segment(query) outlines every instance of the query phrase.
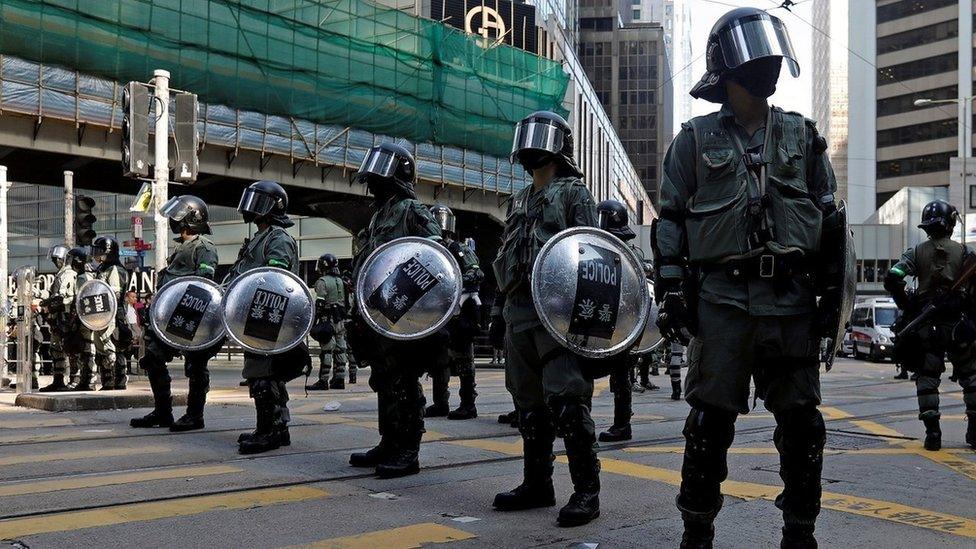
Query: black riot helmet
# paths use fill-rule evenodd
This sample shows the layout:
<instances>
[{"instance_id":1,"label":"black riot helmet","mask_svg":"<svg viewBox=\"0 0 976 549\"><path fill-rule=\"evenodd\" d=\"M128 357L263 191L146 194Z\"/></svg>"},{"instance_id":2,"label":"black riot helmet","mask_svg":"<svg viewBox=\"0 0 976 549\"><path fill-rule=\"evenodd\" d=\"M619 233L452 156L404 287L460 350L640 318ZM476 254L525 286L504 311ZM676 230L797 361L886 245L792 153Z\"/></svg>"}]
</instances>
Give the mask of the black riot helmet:
<instances>
[{"instance_id":1,"label":"black riot helmet","mask_svg":"<svg viewBox=\"0 0 976 549\"><path fill-rule=\"evenodd\" d=\"M120 264L119 260L120 254L120 249L118 241L114 238L110 236L100 236L94 240L91 246L91 257L97 264L104 265L116 265Z\"/></svg>"},{"instance_id":2,"label":"black riot helmet","mask_svg":"<svg viewBox=\"0 0 976 549\"><path fill-rule=\"evenodd\" d=\"M88 260L88 256L84 249L80 247L69 249L66 256L66 261L75 272L82 275L85 271L86 264Z\"/></svg>"},{"instance_id":3,"label":"black riot helmet","mask_svg":"<svg viewBox=\"0 0 976 549\"><path fill-rule=\"evenodd\" d=\"M416 175L416 164L413 156L406 148L394 143L385 142L371 148L366 154L356 176L357 181L367 186L368 191L376 197L378 201L384 201L393 196L401 196L407 198L416 198L414 187L414 182Z\"/></svg>"},{"instance_id":4,"label":"black riot helmet","mask_svg":"<svg viewBox=\"0 0 976 549\"><path fill-rule=\"evenodd\" d=\"M706 74L689 92L693 97L716 103L723 103L727 100L723 78L738 72L744 73L737 80L756 96L754 90L769 86L771 80L773 90L781 62L785 60L793 76L799 76L800 68L784 23L777 17L757 8L737 8L726 13L715 23L710 33L706 49ZM756 78L767 82L755 83ZM768 73L775 70L775 74Z\"/></svg>"},{"instance_id":5,"label":"black riot helmet","mask_svg":"<svg viewBox=\"0 0 976 549\"><path fill-rule=\"evenodd\" d=\"M65 266L67 254L69 250L66 246L58 244L51 247L49 251L49 258L56 267L59 270Z\"/></svg>"},{"instance_id":6,"label":"black riot helmet","mask_svg":"<svg viewBox=\"0 0 976 549\"><path fill-rule=\"evenodd\" d=\"M941 238L951 235L954 229L958 213L955 207L943 200L935 200L927 204L923 209L921 219L921 223L917 226L922 229L932 238Z\"/></svg>"},{"instance_id":7,"label":"black riot helmet","mask_svg":"<svg viewBox=\"0 0 976 549\"><path fill-rule=\"evenodd\" d=\"M326 253L321 255L317 262L317 271L322 274L326 274L339 275L339 265L337 257L330 253Z\"/></svg>"},{"instance_id":8,"label":"black riot helmet","mask_svg":"<svg viewBox=\"0 0 976 549\"><path fill-rule=\"evenodd\" d=\"M540 111L531 114L516 124L510 160L513 164L517 162L522 165L525 170L531 174L534 169L544 166L554 159L559 164L557 175L583 177L582 173L574 161L574 146L571 128L564 118L550 111Z\"/></svg>"},{"instance_id":9,"label":"black riot helmet","mask_svg":"<svg viewBox=\"0 0 976 549\"><path fill-rule=\"evenodd\" d=\"M261 180L253 183L244 190L238 208L246 223L253 223L259 218L265 218L269 224L285 228L293 226L294 222L287 217L288 199L288 194L278 182L267 180Z\"/></svg>"},{"instance_id":10,"label":"black riot helmet","mask_svg":"<svg viewBox=\"0 0 976 549\"><path fill-rule=\"evenodd\" d=\"M614 200L603 200L597 206L597 210L600 228L612 234L625 241L631 240L637 236L628 225L628 213L626 208L621 202Z\"/></svg>"},{"instance_id":11,"label":"black riot helmet","mask_svg":"<svg viewBox=\"0 0 976 549\"><path fill-rule=\"evenodd\" d=\"M449 233L452 237L456 235L456 219L451 209L447 206L438 204L430 207L430 211L435 220L443 233Z\"/></svg>"},{"instance_id":12,"label":"black riot helmet","mask_svg":"<svg viewBox=\"0 0 976 549\"><path fill-rule=\"evenodd\" d=\"M208 223L209 217L207 204L200 198L190 195L181 195L169 199L160 209L160 214L168 218L170 227L175 234L180 235L185 230L193 234L211 234L211 229Z\"/></svg>"}]
</instances>

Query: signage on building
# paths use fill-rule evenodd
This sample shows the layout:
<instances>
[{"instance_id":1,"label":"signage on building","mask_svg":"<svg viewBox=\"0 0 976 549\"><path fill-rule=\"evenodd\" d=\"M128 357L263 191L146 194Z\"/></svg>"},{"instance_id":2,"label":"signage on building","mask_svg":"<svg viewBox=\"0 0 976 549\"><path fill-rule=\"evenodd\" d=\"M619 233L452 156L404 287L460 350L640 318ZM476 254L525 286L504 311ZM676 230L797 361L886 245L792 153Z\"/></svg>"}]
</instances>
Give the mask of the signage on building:
<instances>
[{"instance_id":1,"label":"signage on building","mask_svg":"<svg viewBox=\"0 0 976 549\"><path fill-rule=\"evenodd\" d=\"M535 23L535 6L523 3L514 3L507 0L431 0L431 18L480 37L481 47L492 47L502 42L537 54L537 31Z\"/></svg>"}]
</instances>

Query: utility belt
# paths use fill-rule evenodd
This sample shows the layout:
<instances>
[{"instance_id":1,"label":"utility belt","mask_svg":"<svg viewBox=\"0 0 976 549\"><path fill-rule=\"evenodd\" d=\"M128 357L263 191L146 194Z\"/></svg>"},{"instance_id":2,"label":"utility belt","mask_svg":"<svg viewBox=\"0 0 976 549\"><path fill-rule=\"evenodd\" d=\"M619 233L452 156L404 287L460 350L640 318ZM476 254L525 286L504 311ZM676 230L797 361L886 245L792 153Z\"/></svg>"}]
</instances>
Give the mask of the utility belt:
<instances>
[{"instance_id":1,"label":"utility belt","mask_svg":"<svg viewBox=\"0 0 976 549\"><path fill-rule=\"evenodd\" d=\"M814 271L812 263L807 256L799 253L781 254L766 253L752 257L732 260L720 263L711 263L699 265L702 273L706 275L716 272L723 272L734 281L742 281L758 279L763 280L777 281L812 276Z\"/></svg>"}]
</instances>

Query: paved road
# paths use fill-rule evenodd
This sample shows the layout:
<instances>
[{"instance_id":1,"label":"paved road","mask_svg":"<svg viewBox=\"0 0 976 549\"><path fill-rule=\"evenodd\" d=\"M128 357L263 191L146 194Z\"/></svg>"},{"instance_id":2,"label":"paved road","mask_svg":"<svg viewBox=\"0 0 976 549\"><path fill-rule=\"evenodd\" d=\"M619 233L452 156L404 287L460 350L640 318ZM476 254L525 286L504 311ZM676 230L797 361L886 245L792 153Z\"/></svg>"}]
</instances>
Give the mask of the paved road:
<instances>
[{"instance_id":1,"label":"paved road","mask_svg":"<svg viewBox=\"0 0 976 549\"><path fill-rule=\"evenodd\" d=\"M574 530L555 527L556 508L507 515L490 508L493 493L516 486L521 479L520 442L515 430L495 423L496 416L511 407L500 370L479 369L479 418L471 421L428 420L419 475L385 482L346 465L349 453L375 443L375 401L363 377L346 391L303 395L301 379L292 384L292 447L256 456L237 456L234 441L255 421L245 389L237 386L239 366L226 361L216 364L206 431L181 434L128 429L128 419L143 410L51 414L0 404L0 538L31 547L413 547L440 543L466 547L567 547L594 542L603 547L676 547L681 523L674 506L682 452L681 430L688 405L670 401L664 390L635 395L635 439L627 444L602 444L602 518ZM911 383L892 381L893 367L843 360L823 380L829 431L824 476L824 509L817 527L822 547L976 547L976 452L964 448L964 408L958 386L943 383L944 450L934 453L922 451ZM740 419L732 452L725 508L717 521L717 547L778 547L779 515L772 503L781 486L772 442L773 421L761 406ZM597 386L593 412L600 428L610 423L613 401L604 379ZM556 465L557 499L564 503L572 489L564 457Z\"/></svg>"}]
</instances>

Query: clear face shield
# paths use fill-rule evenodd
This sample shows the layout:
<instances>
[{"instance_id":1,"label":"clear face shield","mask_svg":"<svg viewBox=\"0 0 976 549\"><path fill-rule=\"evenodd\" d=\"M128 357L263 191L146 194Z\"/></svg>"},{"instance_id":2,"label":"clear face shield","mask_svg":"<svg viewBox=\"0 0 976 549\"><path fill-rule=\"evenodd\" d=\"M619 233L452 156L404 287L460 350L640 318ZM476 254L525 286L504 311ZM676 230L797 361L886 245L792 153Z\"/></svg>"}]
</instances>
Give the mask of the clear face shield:
<instances>
[{"instance_id":1,"label":"clear face shield","mask_svg":"<svg viewBox=\"0 0 976 549\"><path fill-rule=\"evenodd\" d=\"M793 77L799 77L800 69L787 31L782 21L776 17L768 16L740 21L719 33L718 38L725 64L730 69L734 69L747 62L766 57L782 57L788 66Z\"/></svg>"},{"instance_id":2,"label":"clear face shield","mask_svg":"<svg viewBox=\"0 0 976 549\"><path fill-rule=\"evenodd\" d=\"M367 176L371 175L383 178L389 178L393 177L397 163L397 155L391 152L380 149L371 149L365 157L358 171L358 177L361 182L365 182Z\"/></svg>"},{"instance_id":3,"label":"clear face shield","mask_svg":"<svg viewBox=\"0 0 976 549\"><path fill-rule=\"evenodd\" d=\"M524 150L544 151L553 154L557 154L563 149L564 133L562 129L552 124L537 120L519 121L515 131L511 155L511 160L515 162L517 153Z\"/></svg>"},{"instance_id":4,"label":"clear face shield","mask_svg":"<svg viewBox=\"0 0 976 549\"><path fill-rule=\"evenodd\" d=\"M455 216L449 209L445 208L434 209L432 213L435 220L443 232L449 232L453 234L456 234L455 226L456 228Z\"/></svg>"},{"instance_id":5,"label":"clear face shield","mask_svg":"<svg viewBox=\"0 0 976 549\"><path fill-rule=\"evenodd\" d=\"M64 246L59 245L55 245L50 249L49 254L49 258L56 267L60 268L64 266L67 255L68 249Z\"/></svg>"},{"instance_id":6,"label":"clear face shield","mask_svg":"<svg viewBox=\"0 0 976 549\"><path fill-rule=\"evenodd\" d=\"M244 191L237 209L242 214L250 214L254 216L263 216L271 212L276 203L276 199L270 195L255 191L249 188Z\"/></svg>"},{"instance_id":7,"label":"clear face shield","mask_svg":"<svg viewBox=\"0 0 976 549\"><path fill-rule=\"evenodd\" d=\"M166 202L160 209L160 214L171 220L178 221L182 221L190 211L190 206L182 200L182 197L173 197Z\"/></svg>"}]
</instances>

